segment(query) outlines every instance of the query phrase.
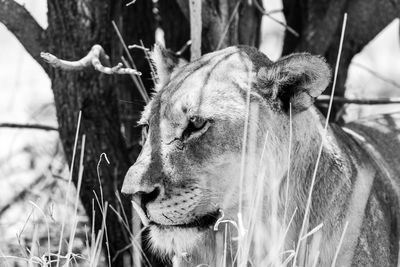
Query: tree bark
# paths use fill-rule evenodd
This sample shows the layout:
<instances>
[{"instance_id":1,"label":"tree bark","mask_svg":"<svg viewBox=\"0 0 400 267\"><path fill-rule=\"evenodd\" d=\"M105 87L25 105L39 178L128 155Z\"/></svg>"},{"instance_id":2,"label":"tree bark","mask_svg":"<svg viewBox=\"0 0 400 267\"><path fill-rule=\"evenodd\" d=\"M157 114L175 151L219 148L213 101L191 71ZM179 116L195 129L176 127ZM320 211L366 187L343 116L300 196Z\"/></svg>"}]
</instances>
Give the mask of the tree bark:
<instances>
[{"instance_id":1,"label":"tree bark","mask_svg":"<svg viewBox=\"0 0 400 267\"><path fill-rule=\"evenodd\" d=\"M0 0L0 22L4 24L15 36L21 43L30 55L46 70L50 67L40 59L40 52L47 47L47 43L48 41L46 31L42 28L25 8L21 5L17 3L13 0Z\"/></svg>"},{"instance_id":2,"label":"tree bark","mask_svg":"<svg viewBox=\"0 0 400 267\"><path fill-rule=\"evenodd\" d=\"M163 29L165 42L166 47L170 49L175 52L181 49L190 38L190 27L188 18L184 14L181 10L176 1L162 0L158 1L159 19L159 26ZM182 56L186 59L189 60L190 57L188 48Z\"/></svg>"},{"instance_id":3,"label":"tree bark","mask_svg":"<svg viewBox=\"0 0 400 267\"><path fill-rule=\"evenodd\" d=\"M400 9L400 0L387 1L371 0L373 1L353 0L309 0L305 1L299 0L283 0L284 12L288 25L292 27L300 34L299 38L293 37L290 33L286 31L284 43L283 54L288 54L297 51L304 51L325 56L329 64L333 67L335 66L338 52L342 22L344 13L348 13L348 18L340 65L337 80L335 95L343 97L345 93L345 84L347 76L347 71L353 57L379 33L386 26L399 15ZM337 112L343 107L339 104L333 107L331 119L334 119ZM330 86L324 93L328 95L331 91Z\"/></svg>"},{"instance_id":4,"label":"tree bark","mask_svg":"<svg viewBox=\"0 0 400 267\"><path fill-rule=\"evenodd\" d=\"M262 15L256 8L247 1L235 0L236 1L220 0L216 1L202 0L202 54L207 53L233 45L238 45L240 44L259 47L259 40L261 19ZM188 1L184 0L176 0L188 22L190 17Z\"/></svg>"},{"instance_id":5,"label":"tree bark","mask_svg":"<svg viewBox=\"0 0 400 267\"><path fill-rule=\"evenodd\" d=\"M100 186L97 176L97 166L101 153L106 153L111 163L110 165L102 164L100 173L104 200L116 208L119 206L114 193L120 189L125 173L138 154L140 148L138 142L141 131L133 126L144 103L129 77L109 76L90 70L79 72L68 72L51 68L38 58L41 51L49 51L61 58L76 60L82 57L95 42L101 44L109 54L113 63L119 62L123 52L122 47L111 25L111 20L115 20L127 43L139 43L141 38L146 46L154 44L154 24L151 1L139 1L127 9L123 1L64 1L48 0L48 15L49 27L45 32L24 8L12 0L0 0L0 20L21 42L33 58L37 60L50 76L57 112L60 136L67 160L71 161L78 111L82 110L82 119L80 136L86 134L86 140L84 164L84 175L80 196L84 207L91 220L94 211L95 233L101 228L102 216L95 199L94 191L100 198ZM111 258L130 242L117 218L111 211L107 213L107 228ZM148 70L149 66L142 51L133 51L132 55L139 70L144 73L143 82L147 90L153 86ZM120 256L111 264L115 266L122 266L124 257ZM130 202L125 201L125 212L131 216ZM72 180L77 183L77 167ZM121 99L130 103L118 101ZM122 125L125 130L121 131Z\"/></svg>"},{"instance_id":6,"label":"tree bark","mask_svg":"<svg viewBox=\"0 0 400 267\"><path fill-rule=\"evenodd\" d=\"M120 190L125 173L138 154L140 148L138 142L141 133L140 129L134 127L144 103L129 77L109 76L90 70L75 73L52 69L48 71L51 80L57 111L57 116L60 127L60 135L67 159L71 160L78 111L82 110L81 134L86 134L86 141L84 167L84 176L80 196L84 207L89 217L93 215L92 202L95 197L94 192L100 197L100 187L97 176L97 166L100 154L105 152L110 160L110 165L105 164L101 166L101 180L104 200L115 208L119 205L115 196L116 191ZM147 47L154 43L154 22L152 14L152 3L148 1L140 1L129 7L125 7L124 1L62 1L48 0L49 38L49 51L62 58L69 59L77 59L82 57L90 48L93 44L98 43L102 45L110 56L112 64L122 61L118 58L124 54L122 46L112 26L111 21L115 21L127 44L140 43L141 38ZM130 242L126 233L115 215L109 210L107 217L107 228L111 258L115 256L117 251L125 247ZM142 50L132 51L132 55L139 70L144 73L143 82L148 90L152 87L148 65ZM95 232L100 229L102 220L101 213L95 203ZM132 215L129 201L124 201L125 210L129 219ZM111 266L123 266L123 254L113 262ZM75 184L77 176L73 175Z\"/></svg>"}]
</instances>

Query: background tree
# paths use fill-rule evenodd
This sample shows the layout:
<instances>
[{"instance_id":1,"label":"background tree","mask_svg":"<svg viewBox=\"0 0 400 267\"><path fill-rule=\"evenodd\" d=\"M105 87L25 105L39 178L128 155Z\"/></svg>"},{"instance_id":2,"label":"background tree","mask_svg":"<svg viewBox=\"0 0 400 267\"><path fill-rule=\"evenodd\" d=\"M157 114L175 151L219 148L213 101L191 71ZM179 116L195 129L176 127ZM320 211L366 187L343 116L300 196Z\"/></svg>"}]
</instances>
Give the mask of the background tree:
<instances>
[{"instance_id":1,"label":"background tree","mask_svg":"<svg viewBox=\"0 0 400 267\"><path fill-rule=\"evenodd\" d=\"M337 79L337 85L335 91L335 96L344 96L348 69L354 56L358 53L385 27L396 18L398 18L400 13L400 0L387 1L371 0L367 1L357 0L283 0L284 12L288 25L294 29L300 34L298 38L286 30L283 51L284 55L298 51L306 51L315 54L323 55L331 66L335 66L336 62L337 52L339 45L341 29L344 13L348 13L348 19L341 57L341 61ZM340 120L341 112L338 114L343 105L334 103L331 120ZM330 93L330 88L325 91L325 95Z\"/></svg>"}]
</instances>

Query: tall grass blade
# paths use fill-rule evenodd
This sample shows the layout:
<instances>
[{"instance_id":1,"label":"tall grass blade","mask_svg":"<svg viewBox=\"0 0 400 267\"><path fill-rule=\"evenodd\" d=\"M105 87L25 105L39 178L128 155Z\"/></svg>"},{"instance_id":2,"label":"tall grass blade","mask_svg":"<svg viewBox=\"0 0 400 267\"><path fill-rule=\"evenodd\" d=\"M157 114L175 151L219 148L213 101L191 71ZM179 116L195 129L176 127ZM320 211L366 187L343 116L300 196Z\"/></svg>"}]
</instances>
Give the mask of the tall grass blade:
<instances>
[{"instance_id":1,"label":"tall grass blade","mask_svg":"<svg viewBox=\"0 0 400 267\"><path fill-rule=\"evenodd\" d=\"M346 221L341 237L337 248L334 256L334 259L333 259L331 267L335 267L338 255L339 255L340 249L344 239L345 234L347 230L349 222L347 221Z\"/></svg>"},{"instance_id":2,"label":"tall grass blade","mask_svg":"<svg viewBox=\"0 0 400 267\"><path fill-rule=\"evenodd\" d=\"M329 119L333 102L333 97L335 90L337 78L338 71L340 62L341 50L342 52L345 31L347 20L347 13L345 13L344 16L341 35L339 48L335 70L334 79L332 87L331 95L331 99L329 103L328 112L326 118L324 129L321 140L321 144L319 149L315 167L314 170L310 187L303 220L302 226L299 235L299 239L296 246L296 252L292 267L295 267L297 258L301 243L300 238L302 237L305 230L305 226L308 225L309 215L310 208L312 200L312 194L314 186L319 163L321 156L323 148L324 141L326 136L327 130L329 123Z\"/></svg>"},{"instance_id":3,"label":"tall grass blade","mask_svg":"<svg viewBox=\"0 0 400 267\"><path fill-rule=\"evenodd\" d=\"M82 111L79 111L77 124L74 143L73 152L71 161L70 170L67 186L66 196L64 206L66 208L68 204L70 189L72 178L74 167L75 158L76 154L78 139L80 126L81 124ZM62 247L63 238L63 234L65 226L66 214L64 213L62 221L60 236L59 244L58 248L57 259L56 267L59 267L60 263L59 261L60 259L60 255Z\"/></svg>"}]
</instances>

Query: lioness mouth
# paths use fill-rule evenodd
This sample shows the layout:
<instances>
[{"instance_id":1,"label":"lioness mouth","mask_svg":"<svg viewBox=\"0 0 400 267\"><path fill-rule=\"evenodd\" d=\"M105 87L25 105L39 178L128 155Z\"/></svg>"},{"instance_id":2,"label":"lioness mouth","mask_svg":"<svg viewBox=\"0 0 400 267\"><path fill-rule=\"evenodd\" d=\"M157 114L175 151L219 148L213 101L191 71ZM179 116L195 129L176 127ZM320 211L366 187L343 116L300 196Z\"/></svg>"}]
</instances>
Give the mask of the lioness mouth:
<instances>
[{"instance_id":1,"label":"lioness mouth","mask_svg":"<svg viewBox=\"0 0 400 267\"><path fill-rule=\"evenodd\" d=\"M162 229L173 228L173 227L178 228L197 228L202 229L214 226L218 219L221 213L217 210L218 211L212 212L197 218L190 222L182 224L169 224L171 225L165 224L160 224L153 221L148 222L150 225L154 225Z\"/></svg>"},{"instance_id":2,"label":"lioness mouth","mask_svg":"<svg viewBox=\"0 0 400 267\"><path fill-rule=\"evenodd\" d=\"M182 224L160 224L150 220L146 213L144 211L136 202L132 201L133 208L135 209L142 222L144 226L154 225L160 228L169 228L173 227L184 228L206 228L212 226L216 225L215 224L218 220L220 214L219 210L214 211L200 217L199 217L188 223Z\"/></svg>"}]
</instances>

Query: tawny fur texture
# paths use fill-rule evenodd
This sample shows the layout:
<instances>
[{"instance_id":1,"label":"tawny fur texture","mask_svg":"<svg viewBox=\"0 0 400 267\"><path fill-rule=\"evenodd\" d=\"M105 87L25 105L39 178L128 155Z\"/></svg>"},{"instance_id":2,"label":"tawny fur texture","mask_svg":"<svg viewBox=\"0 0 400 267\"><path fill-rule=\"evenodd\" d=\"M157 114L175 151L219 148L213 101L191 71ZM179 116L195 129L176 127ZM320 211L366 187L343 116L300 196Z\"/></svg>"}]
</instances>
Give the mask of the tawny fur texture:
<instances>
[{"instance_id":1,"label":"tawny fur texture","mask_svg":"<svg viewBox=\"0 0 400 267\"><path fill-rule=\"evenodd\" d=\"M381 145L373 156L354 137L359 133L373 140L386 139L391 134L392 146L399 148L398 117L390 116L391 123L384 132L379 131L376 123L354 123L347 126L351 136L333 124L324 130L325 119L313 106L314 101L330 83L330 69L323 58L304 53L290 55L274 63L252 47L232 47L208 54L191 63L184 63L159 46L155 47L153 58L158 76L157 91L150 103L146 106L139 123L149 128L141 155L128 171L121 192L131 195L143 209L149 221L149 244L157 256L170 258L176 266L196 266L202 264L213 266L243 266L250 262L253 266L290 266L295 261L296 266L330 266L334 260L340 266L392 266L397 264L398 244L398 178L400 172L397 153L381 152ZM319 152L322 145L321 155L316 173L309 218L304 220L307 200ZM375 161L379 156L392 159L384 169ZM339 250L339 242L347 222L348 226ZM300 229L306 223L303 237L299 237ZM318 226L315 234L306 235Z\"/></svg>"}]
</instances>

